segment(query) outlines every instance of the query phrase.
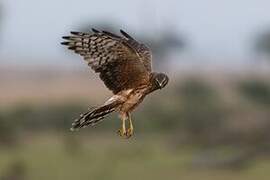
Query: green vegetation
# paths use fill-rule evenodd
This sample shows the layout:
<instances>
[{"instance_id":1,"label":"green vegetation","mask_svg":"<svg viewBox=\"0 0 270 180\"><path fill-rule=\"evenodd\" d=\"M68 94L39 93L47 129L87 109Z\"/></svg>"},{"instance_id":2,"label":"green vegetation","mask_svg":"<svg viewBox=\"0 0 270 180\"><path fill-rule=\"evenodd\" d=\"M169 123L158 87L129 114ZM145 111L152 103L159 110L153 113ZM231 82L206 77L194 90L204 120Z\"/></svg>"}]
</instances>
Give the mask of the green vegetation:
<instances>
[{"instance_id":1,"label":"green vegetation","mask_svg":"<svg viewBox=\"0 0 270 180\"><path fill-rule=\"evenodd\" d=\"M11 171L16 172L18 179L37 179L41 180L50 179L63 179L67 180L76 179L84 180L89 179L128 179L132 180L138 179L176 179L199 179L215 180L232 179L245 180L258 178L262 180L268 180L267 173L270 168L269 164L263 161L254 166L240 172L218 169L203 169L199 170L189 165L192 156L196 151L183 147L176 151L170 148L166 139L162 136L153 134L145 137L137 136L129 141L120 139L116 136L100 134L95 134L81 137L80 141L81 145L77 152L70 154L65 145L64 135L55 134L53 135L40 135L33 137L32 136L21 146L15 150L0 150L0 175L7 177Z\"/></svg>"},{"instance_id":2,"label":"green vegetation","mask_svg":"<svg viewBox=\"0 0 270 180\"><path fill-rule=\"evenodd\" d=\"M269 85L265 82L260 80L246 81L238 81L236 86L231 81L226 82L230 93L236 95L231 101L227 101L223 88L213 84L209 81L198 78L189 78L173 85L165 91L161 91L157 94L151 95L133 115L135 127L135 136L129 140L119 138L116 133L120 123L115 114L94 128L87 128L77 132L70 132L69 129L72 122L79 114L87 109L84 103L76 102L41 105L23 104L0 110L0 180L11 179L66 179L139 179L180 179L213 179L217 180L230 179L245 180L258 178L267 179L267 173L270 169L269 162L265 157L269 157L269 130L270 126L269 119Z\"/></svg>"},{"instance_id":3,"label":"green vegetation","mask_svg":"<svg viewBox=\"0 0 270 180\"><path fill-rule=\"evenodd\" d=\"M251 80L247 81L240 83L239 88L240 93L246 98L252 102L264 105L270 105L270 86L266 82L259 80Z\"/></svg>"}]
</instances>

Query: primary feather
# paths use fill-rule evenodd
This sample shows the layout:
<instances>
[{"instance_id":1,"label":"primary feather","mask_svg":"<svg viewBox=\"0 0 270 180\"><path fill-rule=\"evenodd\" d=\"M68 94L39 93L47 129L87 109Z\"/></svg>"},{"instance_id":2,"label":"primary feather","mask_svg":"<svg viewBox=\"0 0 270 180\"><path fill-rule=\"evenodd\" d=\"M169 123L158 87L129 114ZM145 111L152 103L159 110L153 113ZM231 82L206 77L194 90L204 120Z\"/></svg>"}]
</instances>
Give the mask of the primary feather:
<instances>
[{"instance_id":1,"label":"primary feather","mask_svg":"<svg viewBox=\"0 0 270 180\"><path fill-rule=\"evenodd\" d=\"M148 59L145 63L138 44L136 44L134 39L127 39L106 31L101 32L95 29L92 29L93 33L71 32L72 36L64 36L63 38L68 41L61 43L64 45L68 46L68 49L72 50L76 53L84 57L90 67L96 72L100 74L100 78L103 80L105 85L115 94L125 89L129 88L133 88L137 86L141 83L141 79L145 79L148 78L150 72L147 64L151 63L151 59Z\"/></svg>"}]
</instances>

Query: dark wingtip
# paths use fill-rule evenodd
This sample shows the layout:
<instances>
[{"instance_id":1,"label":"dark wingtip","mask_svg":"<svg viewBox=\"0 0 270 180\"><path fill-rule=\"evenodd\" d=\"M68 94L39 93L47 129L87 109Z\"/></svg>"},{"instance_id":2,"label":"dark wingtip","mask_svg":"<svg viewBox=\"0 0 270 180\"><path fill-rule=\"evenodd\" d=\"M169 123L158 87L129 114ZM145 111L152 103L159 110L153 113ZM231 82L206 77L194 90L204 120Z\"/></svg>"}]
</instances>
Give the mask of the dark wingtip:
<instances>
[{"instance_id":1,"label":"dark wingtip","mask_svg":"<svg viewBox=\"0 0 270 180\"><path fill-rule=\"evenodd\" d=\"M126 37L126 38L134 40L134 38L132 38L129 34L124 31L125 30L120 29L120 33Z\"/></svg>"},{"instance_id":2,"label":"dark wingtip","mask_svg":"<svg viewBox=\"0 0 270 180\"><path fill-rule=\"evenodd\" d=\"M91 30L95 33L99 33L100 31L94 28L91 28Z\"/></svg>"},{"instance_id":3,"label":"dark wingtip","mask_svg":"<svg viewBox=\"0 0 270 180\"><path fill-rule=\"evenodd\" d=\"M71 37L69 36L64 36L61 38L68 40L70 40Z\"/></svg>"},{"instance_id":4,"label":"dark wingtip","mask_svg":"<svg viewBox=\"0 0 270 180\"><path fill-rule=\"evenodd\" d=\"M69 47L68 48L68 49L73 50L77 49L76 48L75 46L71 46ZM69 45L68 43L67 45Z\"/></svg>"},{"instance_id":5,"label":"dark wingtip","mask_svg":"<svg viewBox=\"0 0 270 180\"><path fill-rule=\"evenodd\" d=\"M69 32L74 35L80 35L80 32L74 31Z\"/></svg>"},{"instance_id":6,"label":"dark wingtip","mask_svg":"<svg viewBox=\"0 0 270 180\"><path fill-rule=\"evenodd\" d=\"M120 29L120 33L124 35L128 35L127 34L124 30Z\"/></svg>"},{"instance_id":7,"label":"dark wingtip","mask_svg":"<svg viewBox=\"0 0 270 180\"><path fill-rule=\"evenodd\" d=\"M69 45L69 42L61 42L62 45Z\"/></svg>"}]
</instances>

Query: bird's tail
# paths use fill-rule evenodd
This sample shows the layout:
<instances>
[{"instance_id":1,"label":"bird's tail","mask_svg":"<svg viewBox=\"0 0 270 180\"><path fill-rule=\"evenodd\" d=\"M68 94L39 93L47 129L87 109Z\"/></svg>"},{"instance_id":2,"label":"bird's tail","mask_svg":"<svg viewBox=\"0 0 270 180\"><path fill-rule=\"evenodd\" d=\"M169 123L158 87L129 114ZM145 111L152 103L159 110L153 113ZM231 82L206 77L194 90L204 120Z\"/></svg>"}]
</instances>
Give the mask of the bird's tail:
<instances>
[{"instance_id":1,"label":"bird's tail","mask_svg":"<svg viewBox=\"0 0 270 180\"><path fill-rule=\"evenodd\" d=\"M72 123L72 126L71 131L77 130L81 128L89 126L93 126L102 121L105 117L107 115L116 110L117 108L117 107L122 103L118 101L114 101L114 102L107 104L97 108L95 108L83 114L81 114L79 118L74 121L74 123Z\"/></svg>"}]
</instances>

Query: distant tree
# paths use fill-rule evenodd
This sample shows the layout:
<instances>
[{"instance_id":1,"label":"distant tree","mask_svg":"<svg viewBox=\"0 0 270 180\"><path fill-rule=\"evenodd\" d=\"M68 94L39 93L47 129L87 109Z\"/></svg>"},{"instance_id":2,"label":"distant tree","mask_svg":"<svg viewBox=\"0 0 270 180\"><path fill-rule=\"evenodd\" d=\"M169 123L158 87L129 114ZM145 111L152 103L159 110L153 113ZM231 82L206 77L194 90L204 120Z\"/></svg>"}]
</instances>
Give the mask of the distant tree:
<instances>
[{"instance_id":1,"label":"distant tree","mask_svg":"<svg viewBox=\"0 0 270 180\"><path fill-rule=\"evenodd\" d=\"M166 64L164 63L168 63L168 58L171 52L174 51L180 52L185 48L186 44L186 42L183 37L182 37L177 33L171 30L166 29L162 31L162 32L158 37L154 36L145 36L142 38L141 38L145 43L151 47L155 61L156 66L158 69L163 67Z\"/></svg>"},{"instance_id":2,"label":"distant tree","mask_svg":"<svg viewBox=\"0 0 270 180\"><path fill-rule=\"evenodd\" d=\"M206 81L197 77L198 78L193 77L178 85L177 90L177 97L179 98L179 102L181 102L181 108L179 108L179 116L182 121L181 128L183 128L186 132L190 142L191 140L194 144L203 145L213 145L218 144L222 133L220 133L224 126L224 120L226 117L226 107L224 106L220 96L218 94L217 89L210 84ZM201 103L198 102L203 102L203 106Z\"/></svg>"},{"instance_id":3,"label":"distant tree","mask_svg":"<svg viewBox=\"0 0 270 180\"><path fill-rule=\"evenodd\" d=\"M1 111L0 118L0 146L3 147L13 147L17 142L17 137L18 139L16 132L15 132L16 130L12 124L2 115L2 113Z\"/></svg>"},{"instance_id":4,"label":"distant tree","mask_svg":"<svg viewBox=\"0 0 270 180\"><path fill-rule=\"evenodd\" d=\"M270 104L270 87L266 82L259 80L253 79L255 80L250 80L242 82L240 82L238 86L239 86L238 89L241 95L251 102L253 102L262 105L269 106Z\"/></svg>"},{"instance_id":5,"label":"distant tree","mask_svg":"<svg viewBox=\"0 0 270 180\"><path fill-rule=\"evenodd\" d=\"M270 30L269 30L265 31L266 32L260 34L256 37L254 45L254 49L257 54L262 55L268 59L270 59Z\"/></svg>"}]
</instances>

